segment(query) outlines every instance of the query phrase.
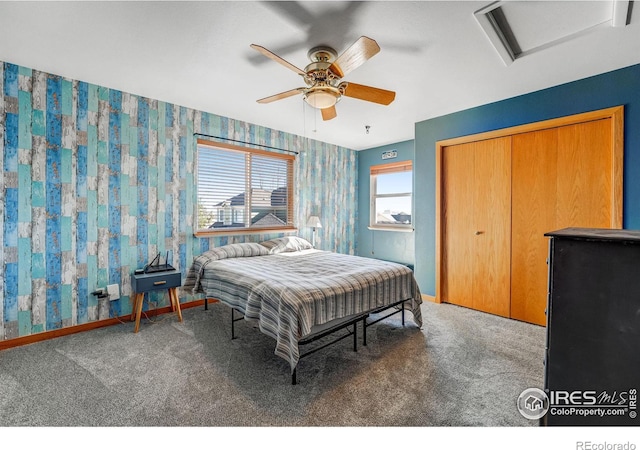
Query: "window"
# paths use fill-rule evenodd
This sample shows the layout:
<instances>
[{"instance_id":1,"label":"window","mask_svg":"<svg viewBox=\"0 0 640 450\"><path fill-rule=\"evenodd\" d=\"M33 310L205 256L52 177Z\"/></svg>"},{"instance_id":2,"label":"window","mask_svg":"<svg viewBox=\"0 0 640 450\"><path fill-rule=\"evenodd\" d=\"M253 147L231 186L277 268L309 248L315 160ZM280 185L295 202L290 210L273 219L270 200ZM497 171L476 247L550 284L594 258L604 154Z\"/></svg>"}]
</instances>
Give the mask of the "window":
<instances>
[{"instance_id":1,"label":"window","mask_svg":"<svg viewBox=\"0 0 640 450\"><path fill-rule=\"evenodd\" d=\"M197 156L197 227L196 236L217 233L245 233L256 231L293 230L293 168L294 156L245 148L233 145L198 141Z\"/></svg>"},{"instance_id":2,"label":"window","mask_svg":"<svg viewBox=\"0 0 640 450\"><path fill-rule=\"evenodd\" d=\"M370 169L371 202L370 209L370 228L409 231L413 230L412 217L412 161L402 161L373 166Z\"/></svg>"}]
</instances>

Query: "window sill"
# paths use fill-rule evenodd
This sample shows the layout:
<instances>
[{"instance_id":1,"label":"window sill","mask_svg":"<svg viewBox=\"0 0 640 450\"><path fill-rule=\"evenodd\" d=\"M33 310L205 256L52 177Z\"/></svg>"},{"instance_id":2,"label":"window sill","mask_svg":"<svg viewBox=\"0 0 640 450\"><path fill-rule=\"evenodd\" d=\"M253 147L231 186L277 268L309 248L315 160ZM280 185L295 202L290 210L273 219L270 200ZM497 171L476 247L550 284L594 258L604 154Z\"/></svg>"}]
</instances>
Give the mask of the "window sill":
<instances>
[{"instance_id":1,"label":"window sill","mask_svg":"<svg viewBox=\"0 0 640 450\"><path fill-rule=\"evenodd\" d=\"M293 233L298 231L298 228L294 227L282 227L278 228L248 228L228 230L199 230L194 233L194 236L201 238L214 237L218 236L241 235L269 234L274 233Z\"/></svg>"},{"instance_id":2,"label":"window sill","mask_svg":"<svg viewBox=\"0 0 640 450\"><path fill-rule=\"evenodd\" d=\"M368 229L374 231L388 231L401 232L410 233L414 232L414 228L412 227L396 227L388 226L390 227L374 226L368 226Z\"/></svg>"}]
</instances>

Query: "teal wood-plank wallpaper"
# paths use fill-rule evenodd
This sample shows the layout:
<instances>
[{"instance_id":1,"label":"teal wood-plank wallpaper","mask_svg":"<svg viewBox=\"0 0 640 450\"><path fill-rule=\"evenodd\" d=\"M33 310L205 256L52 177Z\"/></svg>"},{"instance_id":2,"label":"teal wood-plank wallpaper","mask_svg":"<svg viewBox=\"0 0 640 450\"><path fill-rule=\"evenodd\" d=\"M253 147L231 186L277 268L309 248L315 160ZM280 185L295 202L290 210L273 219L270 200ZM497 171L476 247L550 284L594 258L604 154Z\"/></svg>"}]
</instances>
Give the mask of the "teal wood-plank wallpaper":
<instances>
[{"instance_id":1,"label":"teal wood-plank wallpaper","mask_svg":"<svg viewBox=\"0 0 640 450\"><path fill-rule=\"evenodd\" d=\"M10 339L131 313L130 273L150 260L158 252L171 252L173 265L185 273L194 256L210 248L234 242L261 241L281 234L235 236L201 239L194 237L195 169L196 132L300 152L295 164L295 214L300 236L311 239L311 231L302 224L311 213L320 215L323 225L315 238L318 249L354 254L356 246L357 200L357 154L353 150L215 115L7 63L0 63L0 183L3 199L0 203L0 264L4 273L0 283L0 339ZM91 292L108 284L120 284L121 298L116 301L99 301ZM166 295L157 292L151 296L152 307L168 305ZM180 301L191 299L183 292Z\"/></svg>"}]
</instances>

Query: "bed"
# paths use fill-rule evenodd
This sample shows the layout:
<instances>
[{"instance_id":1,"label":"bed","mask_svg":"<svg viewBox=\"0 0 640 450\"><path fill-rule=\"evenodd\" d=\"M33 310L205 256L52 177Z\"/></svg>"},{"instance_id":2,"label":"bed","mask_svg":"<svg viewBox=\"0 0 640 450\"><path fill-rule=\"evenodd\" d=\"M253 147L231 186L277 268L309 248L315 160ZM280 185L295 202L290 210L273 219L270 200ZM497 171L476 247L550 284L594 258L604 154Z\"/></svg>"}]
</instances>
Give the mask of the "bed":
<instances>
[{"instance_id":1,"label":"bed","mask_svg":"<svg viewBox=\"0 0 640 450\"><path fill-rule=\"evenodd\" d=\"M195 295L203 294L206 299L216 299L232 308L232 325L234 310L240 312L245 319L257 322L259 330L276 340L275 354L290 362L294 385L296 367L301 356L299 345L334 330L352 325L355 351L357 322L362 320L366 331L366 321L370 314L388 310L402 313L406 310L411 311L414 324L422 326L420 291L410 268L402 264L369 258L317 250L307 241L295 235L257 243L230 244L215 248L197 256L188 271L183 288Z\"/></svg>"}]
</instances>

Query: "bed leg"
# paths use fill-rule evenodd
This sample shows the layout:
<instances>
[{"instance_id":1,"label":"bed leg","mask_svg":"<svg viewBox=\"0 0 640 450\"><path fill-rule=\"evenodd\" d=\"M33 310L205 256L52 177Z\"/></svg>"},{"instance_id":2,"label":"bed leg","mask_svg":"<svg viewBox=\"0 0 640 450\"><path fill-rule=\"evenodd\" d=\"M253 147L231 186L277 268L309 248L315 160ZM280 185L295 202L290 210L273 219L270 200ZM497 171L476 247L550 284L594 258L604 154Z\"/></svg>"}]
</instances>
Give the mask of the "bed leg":
<instances>
[{"instance_id":1,"label":"bed leg","mask_svg":"<svg viewBox=\"0 0 640 450\"><path fill-rule=\"evenodd\" d=\"M357 322L354 322L353 339L353 348L354 352L357 352Z\"/></svg>"},{"instance_id":2,"label":"bed leg","mask_svg":"<svg viewBox=\"0 0 640 450\"><path fill-rule=\"evenodd\" d=\"M204 309L207 310L208 310L208 299L205 295L204 302Z\"/></svg>"},{"instance_id":3,"label":"bed leg","mask_svg":"<svg viewBox=\"0 0 640 450\"><path fill-rule=\"evenodd\" d=\"M234 324L235 323L234 316L234 308L231 308L231 338L232 340L235 339L235 335Z\"/></svg>"},{"instance_id":4,"label":"bed leg","mask_svg":"<svg viewBox=\"0 0 640 450\"><path fill-rule=\"evenodd\" d=\"M367 332L367 326L366 317L365 317L362 322L363 322L363 346L367 346L367 335L366 330Z\"/></svg>"},{"instance_id":5,"label":"bed leg","mask_svg":"<svg viewBox=\"0 0 640 450\"><path fill-rule=\"evenodd\" d=\"M405 324L405 316L404 301L401 306L402 325L404 328Z\"/></svg>"},{"instance_id":6,"label":"bed leg","mask_svg":"<svg viewBox=\"0 0 640 450\"><path fill-rule=\"evenodd\" d=\"M297 378L296 376L297 372L297 368L294 368L293 372L292 373L292 385L296 385L297 383Z\"/></svg>"}]
</instances>

